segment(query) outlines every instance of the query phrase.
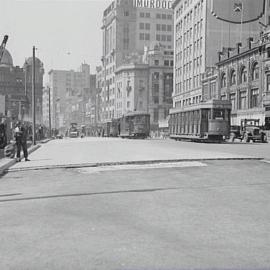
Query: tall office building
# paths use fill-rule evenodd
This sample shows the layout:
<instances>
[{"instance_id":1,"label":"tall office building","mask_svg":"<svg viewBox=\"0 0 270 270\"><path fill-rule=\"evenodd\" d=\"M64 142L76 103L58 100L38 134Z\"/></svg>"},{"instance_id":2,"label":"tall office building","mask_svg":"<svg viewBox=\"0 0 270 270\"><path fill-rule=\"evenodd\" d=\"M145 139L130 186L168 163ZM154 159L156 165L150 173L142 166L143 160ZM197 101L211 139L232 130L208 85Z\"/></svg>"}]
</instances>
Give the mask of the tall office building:
<instances>
[{"instance_id":1,"label":"tall office building","mask_svg":"<svg viewBox=\"0 0 270 270\"><path fill-rule=\"evenodd\" d=\"M101 114L103 122L116 117L116 101L115 72L119 67L135 55L143 55L145 46L150 47L157 43L161 44L166 50L173 50L173 11L171 8L172 1L163 0L165 1L118 0L114 0L107 9L103 12L103 56L102 58L105 82L101 96L103 105Z\"/></svg>"},{"instance_id":2,"label":"tall office building","mask_svg":"<svg viewBox=\"0 0 270 270\"><path fill-rule=\"evenodd\" d=\"M87 64L82 64L79 71L68 70L53 70L49 71L49 85L51 93L51 111L52 127L59 129L66 129L71 122L76 122L79 124L83 124L84 115L84 108L80 107L84 100L85 95L90 91L90 66Z\"/></svg>"},{"instance_id":3,"label":"tall office building","mask_svg":"<svg viewBox=\"0 0 270 270\"><path fill-rule=\"evenodd\" d=\"M174 27L175 33L174 42L175 56L173 104L173 108L181 108L201 102L202 97L201 76L208 68L213 67L218 60L218 50L226 54L230 53L231 48L236 46L236 43L242 42L242 46L245 46L247 38L254 37L254 41L258 37L262 26L256 21L243 24L233 24L219 19L216 17L223 17L219 14L215 14L214 11L221 10L218 4L233 5L229 7L233 12L240 13L236 16L240 17L244 7L252 15L252 7L254 8L254 12L260 10L256 7L243 6L243 3L252 3L249 1L233 1L229 0L224 1L206 0L176 0L173 5L174 13ZM256 1L257 6L265 1ZM258 19L261 16L256 14L253 17ZM263 15L264 9L262 4L261 12ZM217 10L213 10L213 3L214 7ZM262 22L266 21L262 18Z\"/></svg>"}]
</instances>

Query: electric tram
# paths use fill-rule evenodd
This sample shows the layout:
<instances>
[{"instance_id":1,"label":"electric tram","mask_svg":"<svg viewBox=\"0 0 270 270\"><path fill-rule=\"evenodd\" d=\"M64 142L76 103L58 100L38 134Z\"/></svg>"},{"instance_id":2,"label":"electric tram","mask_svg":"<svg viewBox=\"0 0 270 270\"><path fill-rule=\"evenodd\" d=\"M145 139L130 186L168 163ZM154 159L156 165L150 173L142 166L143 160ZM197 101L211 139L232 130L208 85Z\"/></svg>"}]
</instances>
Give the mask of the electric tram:
<instances>
[{"instance_id":1,"label":"electric tram","mask_svg":"<svg viewBox=\"0 0 270 270\"><path fill-rule=\"evenodd\" d=\"M112 120L107 122L103 124L103 132L104 130L103 136L108 137L117 137L119 135L120 131L120 120L118 119L112 119Z\"/></svg>"},{"instance_id":2,"label":"electric tram","mask_svg":"<svg viewBox=\"0 0 270 270\"><path fill-rule=\"evenodd\" d=\"M123 116L120 120L120 137L125 138L141 138L143 139L148 137L150 133L150 114L145 112L140 112L136 111L134 112L130 112L124 115Z\"/></svg>"},{"instance_id":3,"label":"electric tram","mask_svg":"<svg viewBox=\"0 0 270 270\"><path fill-rule=\"evenodd\" d=\"M230 123L231 105L230 101L224 100L211 100L202 103L182 108L176 108L171 110L170 115L169 127L170 129L170 138L177 140L188 140L198 142L220 142L230 135Z\"/></svg>"}]
</instances>

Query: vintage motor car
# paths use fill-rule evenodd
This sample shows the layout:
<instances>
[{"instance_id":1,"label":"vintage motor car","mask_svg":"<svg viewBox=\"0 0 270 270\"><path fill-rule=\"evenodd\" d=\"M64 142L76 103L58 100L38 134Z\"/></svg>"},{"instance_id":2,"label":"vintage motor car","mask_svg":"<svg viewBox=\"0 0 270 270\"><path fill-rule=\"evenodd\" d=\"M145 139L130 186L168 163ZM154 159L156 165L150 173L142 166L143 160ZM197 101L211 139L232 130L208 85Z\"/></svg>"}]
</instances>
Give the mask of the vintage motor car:
<instances>
[{"instance_id":1,"label":"vintage motor car","mask_svg":"<svg viewBox=\"0 0 270 270\"><path fill-rule=\"evenodd\" d=\"M261 142L267 142L267 137L262 127L259 126L259 119L243 119L241 122L241 126L231 126L231 134L230 136L232 140L236 139L240 139L241 141L248 142L254 141Z\"/></svg>"}]
</instances>

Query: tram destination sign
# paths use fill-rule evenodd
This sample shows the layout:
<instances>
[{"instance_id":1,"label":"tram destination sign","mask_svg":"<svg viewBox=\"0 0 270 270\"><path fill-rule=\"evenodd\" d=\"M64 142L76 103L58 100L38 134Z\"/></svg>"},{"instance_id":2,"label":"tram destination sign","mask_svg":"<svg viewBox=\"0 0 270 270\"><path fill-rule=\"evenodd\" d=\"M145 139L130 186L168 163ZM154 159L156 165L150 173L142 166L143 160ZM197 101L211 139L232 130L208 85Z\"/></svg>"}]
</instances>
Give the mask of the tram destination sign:
<instances>
[{"instance_id":1,"label":"tram destination sign","mask_svg":"<svg viewBox=\"0 0 270 270\"><path fill-rule=\"evenodd\" d=\"M133 6L139 8L148 8L159 9L157 8L164 9L172 9L173 1L171 0L133 0Z\"/></svg>"}]
</instances>

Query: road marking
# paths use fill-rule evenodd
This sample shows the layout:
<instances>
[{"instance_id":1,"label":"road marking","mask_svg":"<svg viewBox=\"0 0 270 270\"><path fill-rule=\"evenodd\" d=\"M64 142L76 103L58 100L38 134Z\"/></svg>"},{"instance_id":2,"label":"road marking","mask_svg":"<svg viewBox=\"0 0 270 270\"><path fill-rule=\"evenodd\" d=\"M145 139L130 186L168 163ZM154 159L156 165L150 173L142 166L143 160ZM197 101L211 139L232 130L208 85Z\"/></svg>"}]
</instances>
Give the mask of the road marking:
<instances>
[{"instance_id":1,"label":"road marking","mask_svg":"<svg viewBox=\"0 0 270 270\"><path fill-rule=\"evenodd\" d=\"M270 160L261 160L262 162L270 164Z\"/></svg>"},{"instance_id":2,"label":"road marking","mask_svg":"<svg viewBox=\"0 0 270 270\"><path fill-rule=\"evenodd\" d=\"M178 168L197 167L203 167L207 166L205 163L194 161L191 162L177 162L165 163L145 164L136 164L122 165L106 166L94 167L90 167L80 168L76 170L80 172L80 173L89 174L98 173L108 171L130 170L134 170L153 169L174 168Z\"/></svg>"}]
</instances>

